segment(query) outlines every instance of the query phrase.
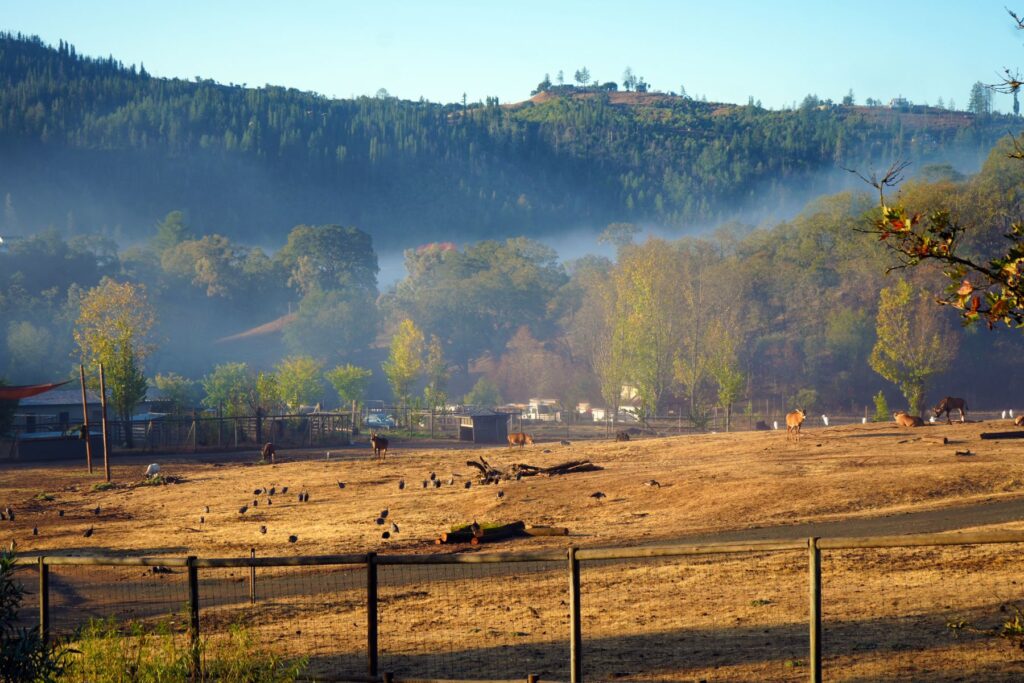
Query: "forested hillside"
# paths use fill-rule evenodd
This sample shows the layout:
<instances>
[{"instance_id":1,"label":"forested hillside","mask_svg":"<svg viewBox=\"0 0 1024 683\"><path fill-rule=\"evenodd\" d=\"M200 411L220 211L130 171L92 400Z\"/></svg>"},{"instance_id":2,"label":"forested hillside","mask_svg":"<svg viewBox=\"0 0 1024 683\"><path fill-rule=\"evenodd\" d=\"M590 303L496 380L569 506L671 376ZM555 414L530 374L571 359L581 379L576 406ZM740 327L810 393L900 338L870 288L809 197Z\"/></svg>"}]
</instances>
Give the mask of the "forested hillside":
<instances>
[{"instance_id":1,"label":"forested hillside","mask_svg":"<svg viewBox=\"0 0 1024 683\"><path fill-rule=\"evenodd\" d=\"M598 230L610 222L624 221L681 230L736 217L788 216L808 198L850 182L840 167L869 168L899 158L974 166L1016 120L922 107L832 106L809 96L795 112L711 103L670 95L553 88L522 104L405 102L385 95L338 101L284 87L253 87L150 77L144 68L78 55L71 45L48 46L35 38L0 34L0 195L7 201L0 234L32 234L49 225L66 234L102 233L122 241L148 236L154 223L172 210L182 210L195 229L277 247L293 224L339 223L358 226L381 242L403 247L438 239L467 240L518 235L547 235L580 227Z\"/></svg>"}]
</instances>

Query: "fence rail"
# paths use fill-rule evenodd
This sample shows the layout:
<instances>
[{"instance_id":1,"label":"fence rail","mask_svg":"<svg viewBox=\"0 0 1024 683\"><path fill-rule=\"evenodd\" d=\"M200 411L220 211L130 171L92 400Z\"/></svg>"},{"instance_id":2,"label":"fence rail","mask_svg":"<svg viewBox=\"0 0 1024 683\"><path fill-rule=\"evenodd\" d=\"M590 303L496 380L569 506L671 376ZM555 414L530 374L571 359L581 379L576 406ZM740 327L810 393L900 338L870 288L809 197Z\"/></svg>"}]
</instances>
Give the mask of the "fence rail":
<instances>
[{"instance_id":1,"label":"fence rail","mask_svg":"<svg viewBox=\"0 0 1024 683\"><path fill-rule=\"evenodd\" d=\"M545 610L544 619L562 629L564 664L557 663L560 636L545 631L546 641L465 651L462 642L450 646L471 661L490 657L486 664L510 673L519 652L524 663L544 662L543 680L582 681L588 665L588 628L609 615L590 602L610 577L619 576L628 588L640 590L640 576L653 584L690 572L698 584L714 579L727 590L731 581L717 575L718 570L738 572L755 585L769 581L762 573L782 571L790 580L806 572L805 672L785 672L782 679L822 681L823 643L829 643L829 630L823 620L823 607L829 604L829 585L822 587L822 560L848 561L842 553L870 550L911 552L929 548L1024 544L1024 530L959 533L692 544L469 554L353 554L306 556L232 558L93 556L21 556L15 561L21 568L38 570L38 621L44 636L53 633L54 594L64 601L63 609L76 609L67 596L109 590L109 585L128 580L123 572L108 582L101 572L88 581L71 582L71 567L90 572L159 567L185 569L187 581L135 593L126 603L139 615L155 615L183 589L187 594L187 635L193 653L198 653L204 623L220 623L223 611L267 602L266 609L303 617L308 625L320 616L301 613L306 609L336 612L328 632L342 622L355 643L361 640L365 647L364 672L353 669L357 654L348 655L342 672L329 666L316 674L322 680L441 680L440 676L414 679L416 662L432 664L437 652L407 649L412 646L392 639L418 635L438 636L446 599L454 600L453 617L457 621L486 609L487 636L497 639L503 634L501 620L521 620L511 609ZM399 633L388 630L411 596L429 616L434 633ZM791 647L800 640L795 620L801 611L797 589L779 589L788 614L775 628L777 637ZM518 588L527 590L527 603L509 600L504 609L493 610L486 597ZM483 680L495 672L474 661L475 667L454 667L461 680ZM717 557L740 563L727 567L678 564ZM563 597L558 608L531 601L541 594ZM617 648L645 647L613 631ZM594 657L600 660L610 638L595 636ZM1012 563L1019 563L1022 548L1002 549ZM313 601L298 610L285 599L312 597ZM515 671L518 680L537 675L536 670ZM322 628L306 627L317 638L328 638ZM750 638L750 631L733 626L739 637ZM330 643L315 645L330 656ZM745 567L747 561L761 564L762 569ZM253 623L261 623L267 614L259 613ZM982 557L979 567L996 560ZM163 597L159 590L171 591L172 598ZM653 637L669 641L664 633ZM533 591L542 583L546 591ZM921 564L935 559L920 557Z\"/></svg>"}]
</instances>

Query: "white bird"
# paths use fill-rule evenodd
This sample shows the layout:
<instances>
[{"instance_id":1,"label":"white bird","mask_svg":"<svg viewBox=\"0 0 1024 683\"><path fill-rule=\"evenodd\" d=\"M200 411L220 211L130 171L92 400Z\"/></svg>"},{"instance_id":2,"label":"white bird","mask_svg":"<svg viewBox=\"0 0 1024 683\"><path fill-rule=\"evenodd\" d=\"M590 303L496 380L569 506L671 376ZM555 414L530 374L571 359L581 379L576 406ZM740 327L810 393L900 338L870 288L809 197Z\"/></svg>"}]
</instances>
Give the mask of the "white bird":
<instances>
[{"instance_id":1,"label":"white bird","mask_svg":"<svg viewBox=\"0 0 1024 683\"><path fill-rule=\"evenodd\" d=\"M829 420L828 416L823 414L821 417L825 427L829 427Z\"/></svg>"},{"instance_id":2,"label":"white bird","mask_svg":"<svg viewBox=\"0 0 1024 683\"><path fill-rule=\"evenodd\" d=\"M1014 418L1014 413L1013 409L1010 409L1008 412L1010 418Z\"/></svg>"},{"instance_id":3,"label":"white bird","mask_svg":"<svg viewBox=\"0 0 1024 683\"><path fill-rule=\"evenodd\" d=\"M145 477L150 477L156 475L160 470L160 466L156 463L152 463L146 468L145 473Z\"/></svg>"},{"instance_id":4,"label":"white bird","mask_svg":"<svg viewBox=\"0 0 1024 683\"><path fill-rule=\"evenodd\" d=\"M1001 414L1001 419L1006 419L1007 415L1007 411L1005 410L1003 410Z\"/></svg>"},{"instance_id":5,"label":"white bird","mask_svg":"<svg viewBox=\"0 0 1024 683\"><path fill-rule=\"evenodd\" d=\"M929 418L929 422L933 424L937 421L936 420L935 416L930 416Z\"/></svg>"},{"instance_id":6,"label":"white bird","mask_svg":"<svg viewBox=\"0 0 1024 683\"><path fill-rule=\"evenodd\" d=\"M774 430L778 430L779 426L778 425L778 421L773 421L773 428Z\"/></svg>"},{"instance_id":7,"label":"white bird","mask_svg":"<svg viewBox=\"0 0 1024 683\"><path fill-rule=\"evenodd\" d=\"M868 421L866 417L862 417L862 424L867 424L867 420Z\"/></svg>"}]
</instances>

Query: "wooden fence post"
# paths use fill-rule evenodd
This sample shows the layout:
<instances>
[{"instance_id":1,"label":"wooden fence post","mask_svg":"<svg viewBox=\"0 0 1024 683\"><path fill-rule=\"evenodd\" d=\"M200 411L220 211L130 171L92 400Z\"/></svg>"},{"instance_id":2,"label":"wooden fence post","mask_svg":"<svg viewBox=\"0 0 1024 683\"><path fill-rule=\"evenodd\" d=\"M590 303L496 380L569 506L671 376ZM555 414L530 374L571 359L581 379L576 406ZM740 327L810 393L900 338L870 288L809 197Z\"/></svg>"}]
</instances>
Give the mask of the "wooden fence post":
<instances>
[{"instance_id":1,"label":"wooden fence post","mask_svg":"<svg viewBox=\"0 0 1024 683\"><path fill-rule=\"evenodd\" d=\"M198 578L198 569L195 564L196 556L189 556L187 560L189 600L190 626L189 630L191 659L191 675L193 680L201 680L200 643L199 595Z\"/></svg>"},{"instance_id":2,"label":"wooden fence post","mask_svg":"<svg viewBox=\"0 0 1024 683\"><path fill-rule=\"evenodd\" d=\"M256 604L256 567L254 561L250 566L249 586L250 590L250 600L251 604ZM250 558L255 561L256 553L255 548L250 548Z\"/></svg>"},{"instance_id":3,"label":"wooden fence post","mask_svg":"<svg viewBox=\"0 0 1024 683\"><path fill-rule=\"evenodd\" d=\"M50 623L49 596L49 567L45 562L44 556L38 557L39 623L39 633L43 643L47 643L49 639Z\"/></svg>"},{"instance_id":4,"label":"wooden fence post","mask_svg":"<svg viewBox=\"0 0 1024 683\"><path fill-rule=\"evenodd\" d=\"M811 683L821 683L822 679L821 660L822 655L821 648L822 623L821 614L821 556L817 538L811 536L808 540L809 556L809 594L810 598L809 611L809 644L810 678Z\"/></svg>"},{"instance_id":5,"label":"wooden fence post","mask_svg":"<svg viewBox=\"0 0 1024 683\"><path fill-rule=\"evenodd\" d=\"M376 552L369 552L366 557L367 573L367 639L368 673L371 678L376 678L378 674L378 568Z\"/></svg>"},{"instance_id":6,"label":"wooden fence post","mask_svg":"<svg viewBox=\"0 0 1024 683\"><path fill-rule=\"evenodd\" d=\"M88 474L93 472L92 462L91 445L87 398L84 370L84 365L80 364L80 372L81 392L83 412L83 429L85 436L85 442L87 466Z\"/></svg>"},{"instance_id":7,"label":"wooden fence post","mask_svg":"<svg viewBox=\"0 0 1024 683\"><path fill-rule=\"evenodd\" d=\"M582 671L582 635L580 605L580 564L576 556L577 549L571 545L568 550L570 581L569 587L570 593L570 599L569 603L570 613L570 683L579 683L583 680Z\"/></svg>"},{"instance_id":8,"label":"wooden fence post","mask_svg":"<svg viewBox=\"0 0 1024 683\"><path fill-rule=\"evenodd\" d=\"M105 386L105 374L102 362L99 366L100 379L101 419L103 445L104 465L105 481L110 482L111 478L109 459L109 434L107 414L107 404Z\"/></svg>"}]
</instances>

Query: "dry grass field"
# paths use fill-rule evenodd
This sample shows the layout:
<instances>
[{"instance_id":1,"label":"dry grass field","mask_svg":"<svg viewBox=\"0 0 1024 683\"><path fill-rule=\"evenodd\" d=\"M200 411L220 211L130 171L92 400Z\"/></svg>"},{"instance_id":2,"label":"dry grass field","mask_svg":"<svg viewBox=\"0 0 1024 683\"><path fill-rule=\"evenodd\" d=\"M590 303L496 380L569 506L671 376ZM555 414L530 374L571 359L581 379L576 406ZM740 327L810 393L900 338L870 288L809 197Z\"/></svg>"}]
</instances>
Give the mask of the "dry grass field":
<instances>
[{"instance_id":1,"label":"dry grass field","mask_svg":"<svg viewBox=\"0 0 1024 683\"><path fill-rule=\"evenodd\" d=\"M799 442L787 441L784 432L751 432L615 442L542 443L519 450L394 443L385 464L373 463L368 445L331 452L280 452L277 465L252 464L252 459L217 462L153 456L177 483L139 487L146 461L114 462L112 490L93 490L100 477L76 465L5 465L0 471L0 504L14 508L16 520L0 522L0 543L15 540L22 553L94 553L218 557L327 554L519 551L668 542L689 535L799 523L846 520L1019 497L1024 491L1024 441L980 441L980 432L1013 429L1006 421L900 430L891 424L808 429ZM585 563L583 568L584 670L590 680L805 680L807 675L807 552L789 552ZM965 632L959 640L946 624L962 619L988 628L1001 622L1001 605L1022 599L1018 578L1024 548L1019 545L834 551L823 556L825 680L1020 680L1024 675L1020 652L1001 639ZM381 669L425 677L519 678L532 671L551 681L568 678L566 566L532 563L522 566L381 567ZM202 574L206 633L239 621L286 654L309 654L315 671L361 673L365 654L363 569L261 569L261 580L289 590L249 605L244 570L211 570ZM477 548L433 545L437 533L473 520L568 526L571 536L517 539ZM61 568L69 585L92 577L123 586L123 600L179 605L184 592L182 574L142 578L139 569L102 570ZM520 461L540 467L587 457L604 470L481 486L465 460L482 456L499 467ZM375 520L385 507L400 530L385 541ZM56 595L56 606L86 604L88 595ZM135 584L160 581L159 597ZM444 485L423 488L433 471ZM265 495L253 490L275 487L272 505Z\"/></svg>"}]
</instances>

